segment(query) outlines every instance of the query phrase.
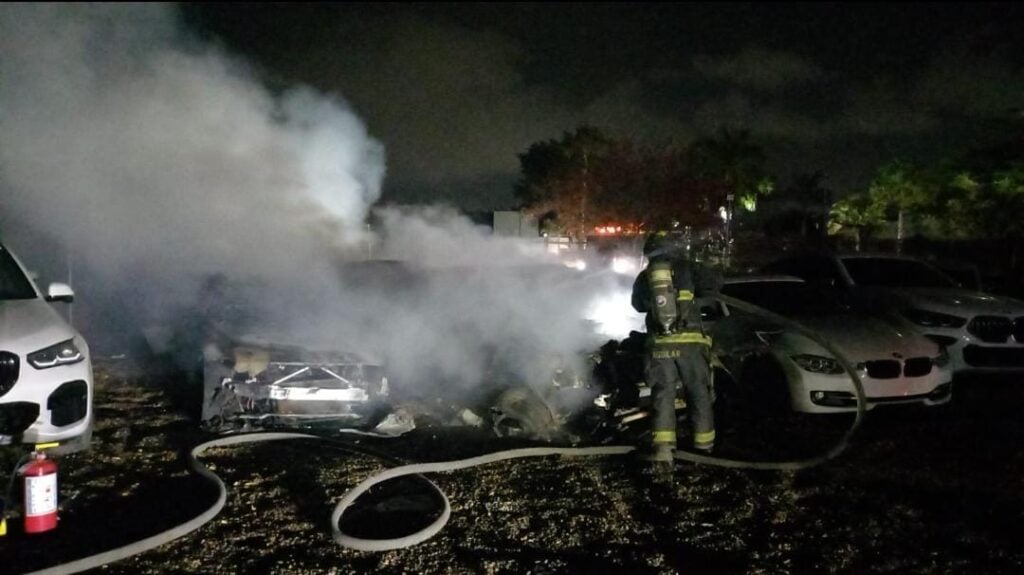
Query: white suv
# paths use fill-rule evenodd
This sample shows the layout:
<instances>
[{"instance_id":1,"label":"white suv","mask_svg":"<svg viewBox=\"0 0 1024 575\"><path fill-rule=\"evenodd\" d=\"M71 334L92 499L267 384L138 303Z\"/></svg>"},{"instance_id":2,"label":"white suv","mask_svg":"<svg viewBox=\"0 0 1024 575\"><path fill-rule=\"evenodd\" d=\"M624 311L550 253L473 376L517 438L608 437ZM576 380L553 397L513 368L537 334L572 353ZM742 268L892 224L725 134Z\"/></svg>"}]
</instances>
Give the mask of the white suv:
<instances>
[{"instance_id":1,"label":"white suv","mask_svg":"<svg viewBox=\"0 0 1024 575\"><path fill-rule=\"evenodd\" d=\"M762 271L793 275L815 284L832 286L845 292L852 304L873 311L892 311L915 324L923 334L947 348L955 371L999 372L1024 371L1024 302L960 287L955 281L925 262L913 258L889 255L816 253L786 258L766 266Z\"/></svg>"},{"instance_id":2,"label":"white suv","mask_svg":"<svg viewBox=\"0 0 1024 575\"><path fill-rule=\"evenodd\" d=\"M43 296L12 252L0 243L0 445L18 442L38 444L58 443L60 451L74 451L88 446L92 429L93 376L88 346L82 336L69 325L49 302L72 302L73 292L67 284L52 283Z\"/></svg>"}]
</instances>

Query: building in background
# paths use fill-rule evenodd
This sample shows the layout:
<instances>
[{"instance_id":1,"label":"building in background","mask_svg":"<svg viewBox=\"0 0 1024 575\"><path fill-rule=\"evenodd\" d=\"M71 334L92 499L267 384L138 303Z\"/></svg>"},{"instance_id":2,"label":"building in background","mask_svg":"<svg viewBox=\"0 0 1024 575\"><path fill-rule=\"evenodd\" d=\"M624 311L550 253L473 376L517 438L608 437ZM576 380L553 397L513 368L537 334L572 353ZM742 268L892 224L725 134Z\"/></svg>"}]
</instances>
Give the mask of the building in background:
<instances>
[{"instance_id":1,"label":"building in background","mask_svg":"<svg viewBox=\"0 0 1024 575\"><path fill-rule=\"evenodd\" d=\"M540 238L539 224L537 219L521 211L494 211L493 216L492 227L494 235L498 236L513 237L536 238Z\"/></svg>"}]
</instances>

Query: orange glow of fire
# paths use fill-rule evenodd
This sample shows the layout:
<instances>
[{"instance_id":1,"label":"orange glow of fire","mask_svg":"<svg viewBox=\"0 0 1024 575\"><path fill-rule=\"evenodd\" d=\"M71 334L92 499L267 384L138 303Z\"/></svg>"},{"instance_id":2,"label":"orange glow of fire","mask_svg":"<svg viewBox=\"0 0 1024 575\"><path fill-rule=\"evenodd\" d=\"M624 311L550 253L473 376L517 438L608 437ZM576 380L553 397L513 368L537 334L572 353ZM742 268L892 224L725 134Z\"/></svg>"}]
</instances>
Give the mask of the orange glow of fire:
<instances>
[{"instance_id":1,"label":"orange glow of fire","mask_svg":"<svg viewBox=\"0 0 1024 575\"><path fill-rule=\"evenodd\" d=\"M595 235L632 235L640 233L639 226L632 224L618 225L620 224L609 224L605 225L597 226L593 228Z\"/></svg>"}]
</instances>

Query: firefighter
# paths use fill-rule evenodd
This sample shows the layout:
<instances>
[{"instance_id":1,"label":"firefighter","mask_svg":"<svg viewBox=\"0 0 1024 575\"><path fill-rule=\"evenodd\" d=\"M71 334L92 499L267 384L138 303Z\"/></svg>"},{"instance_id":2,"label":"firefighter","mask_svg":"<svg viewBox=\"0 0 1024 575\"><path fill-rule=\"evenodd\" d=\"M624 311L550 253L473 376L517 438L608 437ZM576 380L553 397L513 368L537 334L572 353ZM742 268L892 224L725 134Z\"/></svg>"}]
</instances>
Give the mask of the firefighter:
<instances>
[{"instance_id":1,"label":"firefighter","mask_svg":"<svg viewBox=\"0 0 1024 575\"><path fill-rule=\"evenodd\" d=\"M710 337L705 334L700 319L700 309L694 299L708 296L720 290L723 281L718 273L690 259L692 245L680 246L665 232L657 232L648 237L643 249L649 263L634 281L631 304L638 312L646 313L647 343L645 358L645 378L652 391L653 426L651 460L672 463L676 442L676 425L675 406L677 385L681 385L689 414L693 435L693 447L700 452L710 453L716 443L710 379Z\"/></svg>"}]
</instances>

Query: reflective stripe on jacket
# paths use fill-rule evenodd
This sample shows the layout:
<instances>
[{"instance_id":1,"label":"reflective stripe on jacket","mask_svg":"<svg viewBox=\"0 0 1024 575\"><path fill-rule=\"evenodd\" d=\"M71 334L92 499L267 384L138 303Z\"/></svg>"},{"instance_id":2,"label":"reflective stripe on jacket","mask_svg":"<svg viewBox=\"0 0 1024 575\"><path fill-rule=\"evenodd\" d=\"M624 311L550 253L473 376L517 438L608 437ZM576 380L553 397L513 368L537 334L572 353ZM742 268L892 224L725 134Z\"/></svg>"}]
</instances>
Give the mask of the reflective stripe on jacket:
<instances>
[{"instance_id":1,"label":"reflective stripe on jacket","mask_svg":"<svg viewBox=\"0 0 1024 575\"><path fill-rule=\"evenodd\" d=\"M694 343L712 346L712 338L699 332L685 332L662 335L654 335L655 344L692 344Z\"/></svg>"}]
</instances>

